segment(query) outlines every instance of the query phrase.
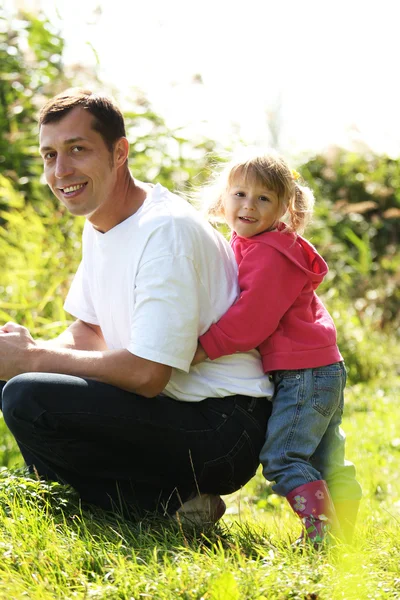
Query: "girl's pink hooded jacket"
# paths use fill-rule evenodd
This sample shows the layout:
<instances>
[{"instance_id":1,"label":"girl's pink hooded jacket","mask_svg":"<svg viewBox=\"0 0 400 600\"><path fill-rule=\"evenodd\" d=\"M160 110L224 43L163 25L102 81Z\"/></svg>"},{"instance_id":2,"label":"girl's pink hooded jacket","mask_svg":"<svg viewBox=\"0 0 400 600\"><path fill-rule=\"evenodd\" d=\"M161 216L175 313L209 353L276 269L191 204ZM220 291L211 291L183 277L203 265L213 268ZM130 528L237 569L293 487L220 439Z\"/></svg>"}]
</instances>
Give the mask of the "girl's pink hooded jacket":
<instances>
[{"instance_id":1,"label":"girl's pink hooded jacket","mask_svg":"<svg viewBox=\"0 0 400 600\"><path fill-rule=\"evenodd\" d=\"M241 237L233 233L231 244L237 259L240 296L230 308L199 340L209 358L213 359L239 351L247 351L257 347L261 354L263 367L266 373L277 370L314 368L341 361L342 357L336 344L336 330L331 317L315 291L328 271L328 265L308 241L285 231L285 226L280 224L279 231L266 232L250 238Z\"/></svg>"}]
</instances>

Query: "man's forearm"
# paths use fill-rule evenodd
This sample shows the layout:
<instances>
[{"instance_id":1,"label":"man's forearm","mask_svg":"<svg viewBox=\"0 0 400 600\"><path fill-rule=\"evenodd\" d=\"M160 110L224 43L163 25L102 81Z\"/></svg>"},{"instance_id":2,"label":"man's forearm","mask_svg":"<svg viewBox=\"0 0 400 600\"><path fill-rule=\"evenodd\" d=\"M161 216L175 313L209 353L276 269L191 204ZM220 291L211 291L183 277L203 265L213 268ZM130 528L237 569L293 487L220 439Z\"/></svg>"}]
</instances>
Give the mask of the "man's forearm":
<instances>
[{"instance_id":1,"label":"man's forearm","mask_svg":"<svg viewBox=\"0 0 400 600\"><path fill-rule=\"evenodd\" d=\"M57 373L89 378L93 379L119 387L128 391L137 393L147 397L152 397L160 393L168 383L171 373L171 367L143 359L132 354L126 350L96 350L90 351L65 348L57 348L38 346L30 351L28 367L30 371L39 372Z\"/></svg>"},{"instance_id":2,"label":"man's forearm","mask_svg":"<svg viewBox=\"0 0 400 600\"><path fill-rule=\"evenodd\" d=\"M41 344L35 341L27 328L11 322L6 323L0 330L0 379L7 380L23 373L34 372L56 373L94 379L148 397L152 397L162 392L170 379L172 367L135 356L126 349L108 350L99 327L77 320L61 337L65 346L55 347L45 343Z\"/></svg>"}]
</instances>

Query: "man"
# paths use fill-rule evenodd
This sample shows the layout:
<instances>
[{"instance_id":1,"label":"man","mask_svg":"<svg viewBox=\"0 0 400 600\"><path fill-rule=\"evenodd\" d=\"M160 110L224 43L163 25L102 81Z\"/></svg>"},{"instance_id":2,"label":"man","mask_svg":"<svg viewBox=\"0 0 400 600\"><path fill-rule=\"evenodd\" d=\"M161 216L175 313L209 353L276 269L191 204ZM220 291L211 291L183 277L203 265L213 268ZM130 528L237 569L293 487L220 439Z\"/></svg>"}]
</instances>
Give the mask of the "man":
<instances>
[{"instance_id":1,"label":"man","mask_svg":"<svg viewBox=\"0 0 400 600\"><path fill-rule=\"evenodd\" d=\"M68 90L47 102L40 114L40 147L46 180L53 193L73 215L85 215L82 260L66 300L65 309L77 319L57 339L47 342L34 341L27 329L10 322L0 328L0 379L8 381L2 392L2 407L5 421L17 441L27 465L43 476L72 484L83 500L106 509L173 514L188 500L207 509L209 518L214 521L223 514L224 506L218 494L231 493L247 482L256 470L270 409L271 383L263 374L258 352L238 354L190 367L199 336L231 306L238 294L235 260L227 242L187 203L159 185L154 186L134 179L127 166L129 148L122 115L111 99L83 90Z\"/></svg>"}]
</instances>

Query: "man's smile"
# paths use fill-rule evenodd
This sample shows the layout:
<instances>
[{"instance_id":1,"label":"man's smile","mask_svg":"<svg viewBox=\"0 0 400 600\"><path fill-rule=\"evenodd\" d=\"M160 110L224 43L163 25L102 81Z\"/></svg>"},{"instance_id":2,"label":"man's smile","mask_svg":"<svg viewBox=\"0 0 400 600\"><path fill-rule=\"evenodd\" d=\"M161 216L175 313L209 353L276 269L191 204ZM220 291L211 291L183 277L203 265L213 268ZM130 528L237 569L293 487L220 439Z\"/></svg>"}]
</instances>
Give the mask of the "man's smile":
<instances>
[{"instance_id":1,"label":"man's smile","mask_svg":"<svg viewBox=\"0 0 400 600\"><path fill-rule=\"evenodd\" d=\"M65 195L72 195L77 192L83 189L87 184L87 182L84 182L86 183L70 185L63 188L58 186L58 190L60 191Z\"/></svg>"}]
</instances>

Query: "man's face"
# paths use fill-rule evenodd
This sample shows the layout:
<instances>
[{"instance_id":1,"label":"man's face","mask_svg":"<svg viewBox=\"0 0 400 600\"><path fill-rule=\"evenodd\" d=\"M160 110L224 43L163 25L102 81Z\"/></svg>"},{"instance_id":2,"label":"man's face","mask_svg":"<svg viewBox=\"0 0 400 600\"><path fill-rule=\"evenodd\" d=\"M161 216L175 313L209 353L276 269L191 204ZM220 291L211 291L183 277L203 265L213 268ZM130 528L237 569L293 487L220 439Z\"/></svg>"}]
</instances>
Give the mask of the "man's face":
<instances>
[{"instance_id":1,"label":"man's face","mask_svg":"<svg viewBox=\"0 0 400 600\"><path fill-rule=\"evenodd\" d=\"M40 133L40 150L44 163L44 172L47 183L55 195L73 215L82 215L89 217L97 210L108 201L112 201L112 191L116 181L116 170L113 166L113 157L100 134L92 128L93 116L86 110L78 106L68 113L59 121L41 125Z\"/></svg>"}]
</instances>

